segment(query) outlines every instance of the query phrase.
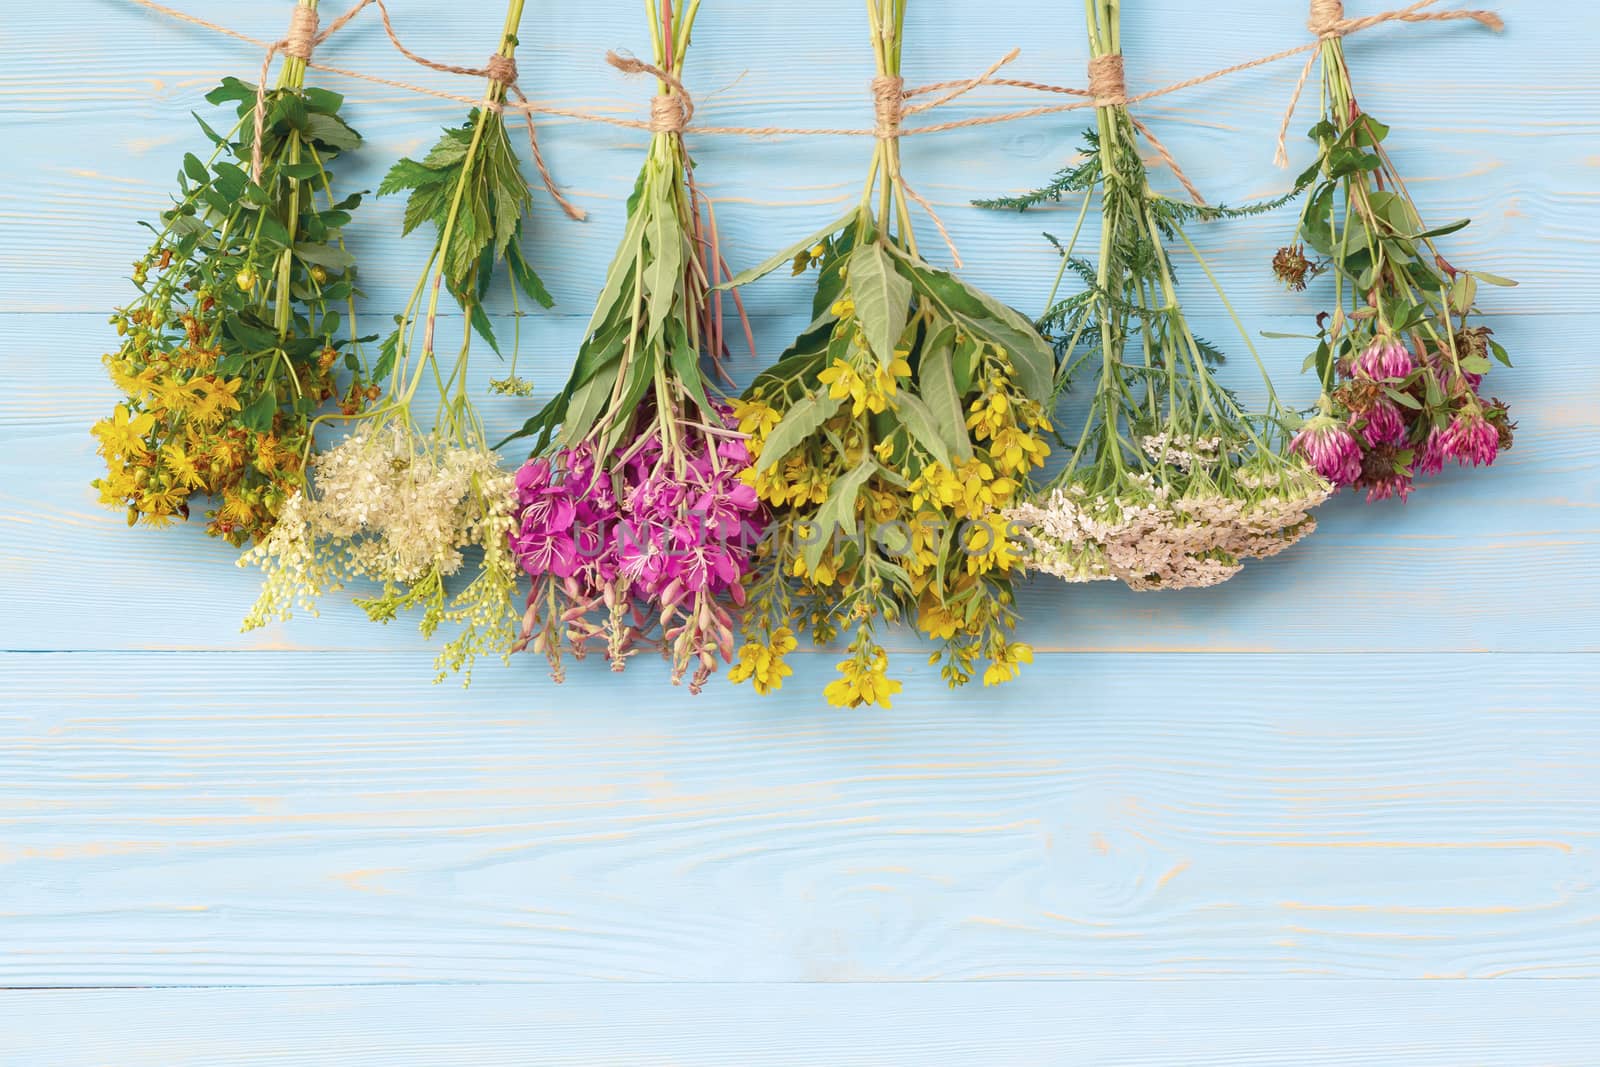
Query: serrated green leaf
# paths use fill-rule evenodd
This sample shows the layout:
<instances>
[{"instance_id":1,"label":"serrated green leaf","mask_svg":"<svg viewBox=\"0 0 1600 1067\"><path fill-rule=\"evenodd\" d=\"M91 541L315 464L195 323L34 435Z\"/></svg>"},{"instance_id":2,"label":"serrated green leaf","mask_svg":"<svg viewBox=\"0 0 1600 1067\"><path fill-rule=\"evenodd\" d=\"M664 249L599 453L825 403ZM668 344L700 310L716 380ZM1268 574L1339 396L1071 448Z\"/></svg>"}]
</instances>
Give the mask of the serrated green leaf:
<instances>
[{"instance_id":1,"label":"serrated green leaf","mask_svg":"<svg viewBox=\"0 0 1600 1067\"><path fill-rule=\"evenodd\" d=\"M475 331L489 344L496 354L500 354L500 349L492 327L491 322L482 305L476 301L470 301L469 315L471 323Z\"/></svg>"},{"instance_id":2,"label":"serrated green leaf","mask_svg":"<svg viewBox=\"0 0 1600 1067\"><path fill-rule=\"evenodd\" d=\"M554 305L554 301L539 277L527 261L517 244L513 243L507 250L507 261L516 282L527 295L542 307L548 309Z\"/></svg>"},{"instance_id":3,"label":"serrated green leaf","mask_svg":"<svg viewBox=\"0 0 1600 1067\"><path fill-rule=\"evenodd\" d=\"M303 128L307 136L314 141L336 151L348 151L358 148L362 142L360 135L339 118L328 114L307 114L304 120Z\"/></svg>"},{"instance_id":4,"label":"serrated green leaf","mask_svg":"<svg viewBox=\"0 0 1600 1067\"><path fill-rule=\"evenodd\" d=\"M414 189L443 180L440 173L408 158L402 158L395 163L385 175L377 190L379 197L406 190Z\"/></svg>"}]
</instances>

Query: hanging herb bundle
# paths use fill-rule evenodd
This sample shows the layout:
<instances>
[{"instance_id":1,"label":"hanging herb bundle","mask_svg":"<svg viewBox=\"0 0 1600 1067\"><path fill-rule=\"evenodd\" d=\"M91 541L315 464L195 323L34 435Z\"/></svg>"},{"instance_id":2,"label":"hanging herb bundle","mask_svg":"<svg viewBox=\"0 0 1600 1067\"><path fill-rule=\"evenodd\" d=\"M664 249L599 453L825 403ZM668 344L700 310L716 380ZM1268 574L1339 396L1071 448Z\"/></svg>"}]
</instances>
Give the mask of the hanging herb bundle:
<instances>
[{"instance_id":1,"label":"hanging herb bundle","mask_svg":"<svg viewBox=\"0 0 1600 1067\"><path fill-rule=\"evenodd\" d=\"M1033 655L1027 645L1012 640L1015 561L1000 512L1016 500L1030 472L1044 462L1053 370L1051 351L1024 316L927 263L918 252L908 208L915 196L901 177L897 127L904 100L899 73L906 0L868 0L878 74L879 136L862 200L832 225L734 281L746 283L793 259L796 275L813 266L820 270L812 323L774 366L755 379L736 409L755 461L746 477L774 513L774 530L761 546L740 662L730 676L770 693L792 672L783 660L803 636L825 644L849 633L849 653L824 695L835 706L887 705L901 683L887 677L888 656L876 637L879 623L908 617L944 647L930 656L952 688L969 682L981 668L985 685L1010 680Z\"/></svg>"},{"instance_id":2,"label":"hanging herb bundle","mask_svg":"<svg viewBox=\"0 0 1600 1067\"><path fill-rule=\"evenodd\" d=\"M1509 356L1486 325L1476 324L1479 282L1503 286L1516 284L1491 274L1457 268L1440 253L1435 241L1470 224L1465 219L1437 228L1426 227L1384 144L1390 128L1363 111L1355 99L1341 38L1327 35L1320 46L1322 118L1309 132L1319 156L1299 181L1312 187L1298 225L1299 242L1279 250L1273 261L1274 274L1291 289L1304 290L1312 278L1326 271L1333 280L1333 310L1318 317L1317 347L1306 360L1323 384L1316 414L1296 436L1293 444L1334 486L1366 491L1367 501L1409 497L1415 478L1437 474L1446 464L1487 465L1512 444L1514 426L1504 402L1481 397L1482 381L1495 359L1509 366Z\"/></svg>"},{"instance_id":3,"label":"hanging herb bundle","mask_svg":"<svg viewBox=\"0 0 1600 1067\"><path fill-rule=\"evenodd\" d=\"M258 173L251 173L258 88L230 77L206 97L214 106L234 102L238 119L224 135L194 116L214 148L208 159L185 155L173 207L162 214L149 252L135 264L132 279L140 295L110 319L123 342L104 362L125 399L93 429L108 470L95 484L105 505L127 512L128 521L163 525L190 514L192 498L209 497L207 532L237 545L266 536L288 498L301 489L312 420L325 403L342 393L343 410L354 411L367 399L362 367L348 328L354 322L355 264L340 238L362 196L335 197L330 163L361 140L340 116L341 96L305 85L305 60L286 57L276 88L264 94Z\"/></svg>"},{"instance_id":4,"label":"hanging herb bundle","mask_svg":"<svg viewBox=\"0 0 1600 1067\"><path fill-rule=\"evenodd\" d=\"M468 359L474 330L493 338L480 303L502 258L526 292L542 304L549 300L515 245L530 202L497 109L507 93L508 68L490 66L485 101L462 130L451 130L423 162L402 161L385 182L386 189L412 188L405 227L432 221L436 232L432 253L393 334L384 342L375 374L389 376L387 396L356 421L348 438L313 460L312 486L289 500L269 537L240 562L258 564L266 574L261 596L245 623L247 629L290 616L296 605L312 612L320 595L355 578L378 583L382 591L356 601L374 621L387 622L406 610L418 610L421 633L430 637L445 623L459 630L437 656L441 679L450 670L466 670L481 653L509 655L515 632L516 568L506 540L512 527L513 479L499 467L468 393ZM466 312L459 351L447 371L434 354L441 293L446 287ZM511 0L498 56L513 60L524 0ZM425 381L436 389L440 400L429 430L413 409ZM446 584L467 565L471 549L477 573L453 595Z\"/></svg>"},{"instance_id":5,"label":"hanging herb bundle","mask_svg":"<svg viewBox=\"0 0 1600 1067\"><path fill-rule=\"evenodd\" d=\"M721 660L731 659L734 629L762 520L756 494L740 479L750 457L736 421L702 368L702 354L716 362L725 352L719 305L712 292L721 268L710 210L703 216L681 132L688 108L680 79L699 2L674 9L671 0L651 0L654 65L612 58L622 70L653 72L658 78L649 151L628 204L628 221L566 387L517 434L536 437L533 455L517 474L517 507L512 541L517 561L532 580L518 646L546 656L554 679L563 679L565 652L581 659L595 647L618 672L635 653L655 647L668 662L674 685L686 677L697 693Z\"/></svg>"},{"instance_id":6,"label":"hanging herb bundle","mask_svg":"<svg viewBox=\"0 0 1600 1067\"><path fill-rule=\"evenodd\" d=\"M532 192L511 142L502 112L486 108L474 109L463 124L447 129L421 162L403 158L389 171L378 189L379 196L410 190L403 222L404 235L431 221L437 233L444 234L454 211L456 218L451 247L441 251L443 262L438 278L464 312L472 328L499 354L503 354L484 305L497 265L503 262L512 276L514 336L509 374L490 383L496 393L531 396L532 386L515 373L522 315L519 292L547 310L554 302L521 249L523 225L532 208ZM496 52L488 74L503 99L504 87L515 80L515 63L509 56ZM417 290L409 314L414 316L423 292Z\"/></svg>"},{"instance_id":7,"label":"hanging herb bundle","mask_svg":"<svg viewBox=\"0 0 1600 1067\"><path fill-rule=\"evenodd\" d=\"M1017 522L1028 566L1074 582L1116 578L1139 590L1214 585L1237 573L1244 560L1280 552L1315 528L1308 512L1327 497L1329 486L1299 459L1288 455L1287 433L1297 420L1280 406L1268 379L1266 412L1252 416L1212 372L1221 353L1194 335L1179 304L1167 244L1180 241L1200 258L1182 229L1189 222L1268 209L1271 203L1243 209L1204 208L1152 192L1137 145L1139 125L1128 113L1122 86L1118 0L1089 0L1087 12L1096 100L1096 130L1086 138L1085 159L1037 194L990 204L1021 209L1074 191L1084 198L1078 227L1098 191L1102 216L1098 262L1086 261L1065 247L1057 286L1068 271L1080 278L1084 291L1052 304L1040 325L1055 342L1065 378L1081 366L1094 375L1085 426L1066 466L1041 494L1007 513Z\"/></svg>"}]
</instances>

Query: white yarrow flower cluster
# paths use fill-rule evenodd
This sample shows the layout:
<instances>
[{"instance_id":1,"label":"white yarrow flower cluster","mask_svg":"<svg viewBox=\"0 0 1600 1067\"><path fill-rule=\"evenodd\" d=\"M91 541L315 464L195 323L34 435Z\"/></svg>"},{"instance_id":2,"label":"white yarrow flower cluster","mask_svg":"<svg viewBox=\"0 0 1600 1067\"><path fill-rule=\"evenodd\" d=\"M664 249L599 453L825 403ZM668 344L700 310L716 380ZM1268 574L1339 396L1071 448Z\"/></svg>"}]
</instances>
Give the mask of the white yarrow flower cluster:
<instances>
[{"instance_id":1,"label":"white yarrow flower cluster","mask_svg":"<svg viewBox=\"0 0 1600 1067\"><path fill-rule=\"evenodd\" d=\"M1308 512L1326 499L1333 488L1308 469L1257 464L1214 478L1202 468L1182 485L1153 471L1126 475L1110 489L1096 489L1079 481L1069 481L1036 503L1023 504L1007 512L1019 539L1025 566L1073 582L1116 579L1139 591L1216 585L1238 573L1246 559L1271 557L1314 531L1315 521Z\"/></svg>"}]
</instances>

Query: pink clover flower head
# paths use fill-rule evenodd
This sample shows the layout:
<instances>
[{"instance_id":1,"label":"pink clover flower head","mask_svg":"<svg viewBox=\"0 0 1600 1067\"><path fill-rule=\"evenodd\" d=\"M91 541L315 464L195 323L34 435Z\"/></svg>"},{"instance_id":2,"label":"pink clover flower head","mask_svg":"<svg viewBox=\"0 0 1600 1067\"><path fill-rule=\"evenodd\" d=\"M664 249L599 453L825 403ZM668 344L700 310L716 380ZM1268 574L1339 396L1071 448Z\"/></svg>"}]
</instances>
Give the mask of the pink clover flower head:
<instances>
[{"instance_id":1,"label":"pink clover flower head","mask_svg":"<svg viewBox=\"0 0 1600 1067\"><path fill-rule=\"evenodd\" d=\"M1440 446L1444 457L1455 459L1461 466L1487 466L1493 463L1498 453L1500 435L1498 429L1491 424L1476 409L1458 413L1440 435Z\"/></svg>"},{"instance_id":2,"label":"pink clover flower head","mask_svg":"<svg viewBox=\"0 0 1600 1067\"><path fill-rule=\"evenodd\" d=\"M1361 476L1362 466L1361 448L1349 429L1328 416L1316 416L1291 438L1290 451L1300 455L1325 479L1336 486L1343 487L1355 484Z\"/></svg>"},{"instance_id":3,"label":"pink clover flower head","mask_svg":"<svg viewBox=\"0 0 1600 1067\"><path fill-rule=\"evenodd\" d=\"M1404 344L1391 337L1375 339L1354 361L1353 376L1375 381L1391 379L1402 379L1410 375L1416 366L1411 354Z\"/></svg>"}]
</instances>

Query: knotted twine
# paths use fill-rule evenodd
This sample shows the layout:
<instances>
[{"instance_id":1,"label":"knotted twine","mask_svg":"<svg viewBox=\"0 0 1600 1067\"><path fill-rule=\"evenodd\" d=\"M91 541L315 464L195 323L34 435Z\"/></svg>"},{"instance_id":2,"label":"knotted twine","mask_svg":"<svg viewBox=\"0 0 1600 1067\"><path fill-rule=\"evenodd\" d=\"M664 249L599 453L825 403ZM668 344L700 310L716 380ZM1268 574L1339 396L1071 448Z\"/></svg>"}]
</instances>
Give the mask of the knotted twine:
<instances>
[{"instance_id":1,"label":"knotted twine","mask_svg":"<svg viewBox=\"0 0 1600 1067\"><path fill-rule=\"evenodd\" d=\"M1496 32L1504 30L1504 22L1495 12L1479 9L1462 9L1443 11L1423 11L1439 0L1421 0L1404 8L1362 18L1346 19L1342 0L1311 0L1308 28L1319 40L1302 48L1311 52L1298 78L1278 134L1275 164L1281 167L1288 165L1286 144L1288 129L1304 88L1314 68L1323 41L1336 40L1387 22L1436 22L1466 19L1475 21Z\"/></svg>"},{"instance_id":2,"label":"knotted twine","mask_svg":"<svg viewBox=\"0 0 1600 1067\"><path fill-rule=\"evenodd\" d=\"M310 69L473 105L480 105L495 111L521 110L527 123L531 154L546 190L571 218L582 221L587 215L561 194L542 156L533 119L536 110L517 84L518 70L514 58L496 51L481 69L438 63L409 50L396 34L384 0L361 0L319 33L317 11L299 4L293 10L289 31L282 40L268 42L149 0L132 0L137 4L175 19L266 49L257 86L251 166L252 180L260 181L263 163L261 144L264 132L266 85L273 59L280 53L297 59ZM493 84L483 100L431 90L421 86L317 63L312 60L314 49L343 28L366 7L377 6L389 41L403 56L420 65L440 72L485 78ZM505 91L514 93L523 107L502 103Z\"/></svg>"},{"instance_id":3,"label":"knotted twine","mask_svg":"<svg viewBox=\"0 0 1600 1067\"><path fill-rule=\"evenodd\" d=\"M981 77L964 81L934 83L911 89L873 85L875 124L871 129L720 126L695 126L696 134L762 136L879 136L881 129L900 137L1002 123L1097 106L1095 91L989 76L1016 55L1015 50ZM1311 0L1308 24L1316 40L1128 97L1113 80L1109 64L1101 65L1100 99L1127 107L1311 51L1293 94L1278 136L1277 165L1286 165L1286 131L1324 40L1345 37L1390 22L1437 22L1468 18L1498 32L1504 23L1496 13L1485 10L1425 11L1440 0L1418 0L1407 7L1353 19L1344 18L1342 0ZM538 155L531 115L538 114L571 118L638 130L682 132L693 112L692 102L679 82L672 92L653 97L649 122L575 109L533 103L517 89L518 102L493 104L497 110L521 111L529 116L530 139L547 189L571 214L576 210L561 197ZM1047 105L908 128L899 125L905 116L945 103L980 85L1010 87L1086 98L1065 104ZM138 5L268 50L262 81L274 55L290 46L309 54L304 31L295 31L305 17L297 7L290 38L270 43L150 0L131 0ZM475 106L481 101L454 93L301 59L309 69ZM407 57L431 69L483 76L490 72L433 63L407 50L395 35L382 0L363 0L309 43L318 45L367 5L377 3L390 41ZM917 95L953 88L954 93L907 108L903 101ZM1140 130L1170 167L1174 161L1141 123ZM638 72L654 72L648 64L639 64ZM1091 87L1097 77L1091 60Z\"/></svg>"},{"instance_id":4,"label":"knotted twine","mask_svg":"<svg viewBox=\"0 0 1600 1067\"><path fill-rule=\"evenodd\" d=\"M1148 142L1197 205L1206 206L1206 201L1165 146L1144 123L1127 109L1129 101L1126 91L1124 58L1119 52L1104 55L1092 57L1088 63L1089 93L1096 107L1122 107L1130 123Z\"/></svg>"}]
</instances>

